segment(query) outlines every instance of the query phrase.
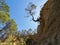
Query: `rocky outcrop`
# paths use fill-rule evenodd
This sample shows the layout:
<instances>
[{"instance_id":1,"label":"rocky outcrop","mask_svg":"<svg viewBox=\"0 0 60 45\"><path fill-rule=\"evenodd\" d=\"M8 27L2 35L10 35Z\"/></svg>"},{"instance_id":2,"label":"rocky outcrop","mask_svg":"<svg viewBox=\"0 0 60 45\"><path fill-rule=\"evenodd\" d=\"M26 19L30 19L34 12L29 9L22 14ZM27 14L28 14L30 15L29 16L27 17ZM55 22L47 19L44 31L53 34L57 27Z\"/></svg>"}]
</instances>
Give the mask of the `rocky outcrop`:
<instances>
[{"instance_id":1,"label":"rocky outcrop","mask_svg":"<svg viewBox=\"0 0 60 45\"><path fill-rule=\"evenodd\" d=\"M37 29L38 31L38 33L36 37L37 45L60 45L60 0L48 0L44 5L41 11L40 12L40 22L39 20L40 24Z\"/></svg>"}]
</instances>

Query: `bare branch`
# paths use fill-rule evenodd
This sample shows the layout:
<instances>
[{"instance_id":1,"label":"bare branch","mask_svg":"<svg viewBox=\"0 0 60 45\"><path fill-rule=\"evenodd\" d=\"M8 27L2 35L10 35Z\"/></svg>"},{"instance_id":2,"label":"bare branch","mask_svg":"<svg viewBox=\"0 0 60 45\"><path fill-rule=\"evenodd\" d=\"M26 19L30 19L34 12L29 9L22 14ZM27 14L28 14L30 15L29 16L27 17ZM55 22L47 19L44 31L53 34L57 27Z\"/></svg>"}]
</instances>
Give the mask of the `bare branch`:
<instances>
[{"instance_id":1,"label":"bare branch","mask_svg":"<svg viewBox=\"0 0 60 45\"><path fill-rule=\"evenodd\" d=\"M30 16L32 16L32 20L35 22L39 21L39 19L35 20L33 15L36 13L32 10L35 10L36 9L36 5L31 3L30 2L28 6L25 10L29 12Z\"/></svg>"}]
</instances>

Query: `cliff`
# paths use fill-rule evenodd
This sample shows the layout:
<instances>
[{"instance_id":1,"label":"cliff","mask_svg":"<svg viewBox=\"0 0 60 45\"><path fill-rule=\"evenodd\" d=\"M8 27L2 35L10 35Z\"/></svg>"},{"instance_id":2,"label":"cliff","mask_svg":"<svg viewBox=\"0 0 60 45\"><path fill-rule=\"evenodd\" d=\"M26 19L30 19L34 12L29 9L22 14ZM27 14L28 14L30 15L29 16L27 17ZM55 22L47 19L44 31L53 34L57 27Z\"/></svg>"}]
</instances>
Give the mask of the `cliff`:
<instances>
[{"instance_id":1,"label":"cliff","mask_svg":"<svg viewBox=\"0 0 60 45\"><path fill-rule=\"evenodd\" d=\"M41 11L40 12L40 22L39 20L40 24L37 29L38 33L36 37L37 44L35 45L60 45L60 0L48 0L44 5Z\"/></svg>"}]
</instances>

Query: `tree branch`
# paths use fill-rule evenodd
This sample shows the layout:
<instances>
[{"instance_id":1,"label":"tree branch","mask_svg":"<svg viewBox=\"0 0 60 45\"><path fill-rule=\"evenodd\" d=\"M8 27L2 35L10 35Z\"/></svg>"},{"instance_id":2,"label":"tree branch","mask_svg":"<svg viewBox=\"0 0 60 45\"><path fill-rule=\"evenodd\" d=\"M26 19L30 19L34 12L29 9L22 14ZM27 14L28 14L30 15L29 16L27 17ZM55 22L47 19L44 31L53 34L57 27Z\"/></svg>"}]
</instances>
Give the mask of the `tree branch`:
<instances>
[{"instance_id":1,"label":"tree branch","mask_svg":"<svg viewBox=\"0 0 60 45\"><path fill-rule=\"evenodd\" d=\"M32 16L32 20L35 22L38 22L39 20L39 19L38 17L36 21L33 16L34 15L30 15Z\"/></svg>"}]
</instances>

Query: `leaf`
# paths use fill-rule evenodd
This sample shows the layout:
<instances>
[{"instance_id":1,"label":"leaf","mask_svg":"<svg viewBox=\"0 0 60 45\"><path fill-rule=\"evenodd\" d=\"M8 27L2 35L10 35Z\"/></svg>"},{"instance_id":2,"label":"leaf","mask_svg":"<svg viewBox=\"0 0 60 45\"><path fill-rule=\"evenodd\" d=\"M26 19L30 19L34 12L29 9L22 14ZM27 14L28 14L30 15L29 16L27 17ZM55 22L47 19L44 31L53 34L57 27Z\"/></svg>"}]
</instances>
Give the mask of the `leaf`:
<instances>
[{"instance_id":1,"label":"leaf","mask_svg":"<svg viewBox=\"0 0 60 45\"><path fill-rule=\"evenodd\" d=\"M7 13L5 13L0 11L0 20L2 20L2 24L3 23L7 22L10 18L9 14Z\"/></svg>"}]
</instances>

